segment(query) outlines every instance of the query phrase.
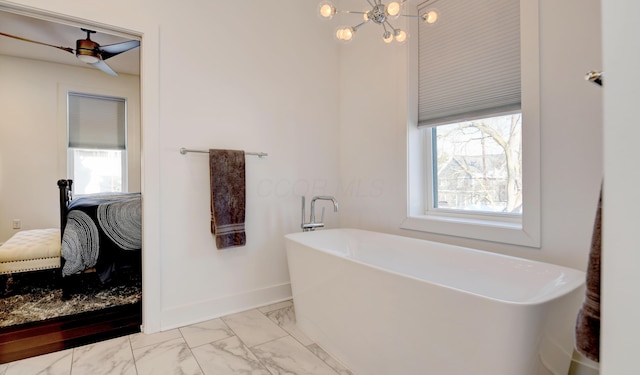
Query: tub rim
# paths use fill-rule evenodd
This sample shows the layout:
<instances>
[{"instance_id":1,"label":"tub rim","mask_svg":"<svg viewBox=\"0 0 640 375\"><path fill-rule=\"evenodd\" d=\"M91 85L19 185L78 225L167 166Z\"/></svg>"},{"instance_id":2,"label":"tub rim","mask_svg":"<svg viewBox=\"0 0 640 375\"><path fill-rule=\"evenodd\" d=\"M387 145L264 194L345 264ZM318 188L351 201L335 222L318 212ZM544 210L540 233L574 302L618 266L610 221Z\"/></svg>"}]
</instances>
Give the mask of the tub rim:
<instances>
[{"instance_id":1,"label":"tub rim","mask_svg":"<svg viewBox=\"0 0 640 375\"><path fill-rule=\"evenodd\" d=\"M459 292L478 298L485 299L500 303L512 305L533 306L544 304L567 295L584 286L586 281L586 273L582 271L572 268L547 262L540 261L478 249L435 241L382 232L353 228L330 228L308 232L298 232L290 233L285 235L285 242L286 252L290 251L287 241L291 241L319 252L341 258L343 260L401 277L410 279ZM449 285L422 278L368 263L346 255L337 251L334 252L319 248L312 247L297 238L314 233L327 232L350 232L371 233L420 242L434 243L461 250L481 253L488 256L509 259L553 267L562 270L563 272L548 282L552 282L560 277L567 276L565 270L576 276L569 279L565 279L565 283L558 288L554 288L553 292L544 294L522 301L517 301L501 298L489 296Z\"/></svg>"}]
</instances>

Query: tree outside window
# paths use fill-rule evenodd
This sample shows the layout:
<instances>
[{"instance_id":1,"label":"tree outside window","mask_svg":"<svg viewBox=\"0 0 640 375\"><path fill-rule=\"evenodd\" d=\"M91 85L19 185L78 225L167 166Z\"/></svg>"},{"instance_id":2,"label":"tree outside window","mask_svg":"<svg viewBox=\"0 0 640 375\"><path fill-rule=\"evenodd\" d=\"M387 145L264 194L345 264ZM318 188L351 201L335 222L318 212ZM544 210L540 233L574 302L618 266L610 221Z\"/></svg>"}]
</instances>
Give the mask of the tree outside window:
<instances>
[{"instance_id":1,"label":"tree outside window","mask_svg":"<svg viewBox=\"0 0 640 375\"><path fill-rule=\"evenodd\" d=\"M433 208L442 209L515 214L522 214L522 150L521 113L513 114L438 126L431 128L434 143L433 152Z\"/></svg>"}]
</instances>

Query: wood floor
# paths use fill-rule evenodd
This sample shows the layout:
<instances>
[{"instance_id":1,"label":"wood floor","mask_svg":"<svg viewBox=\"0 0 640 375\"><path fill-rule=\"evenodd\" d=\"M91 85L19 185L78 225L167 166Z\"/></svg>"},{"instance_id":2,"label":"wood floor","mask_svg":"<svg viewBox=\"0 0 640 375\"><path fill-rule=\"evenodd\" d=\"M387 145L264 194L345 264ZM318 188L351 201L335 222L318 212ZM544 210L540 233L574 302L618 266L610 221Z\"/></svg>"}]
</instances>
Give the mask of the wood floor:
<instances>
[{"instance_id":1,"label":"wood floor","mask_svg":"<svg viewBox=\"0 0 640 375\"><path fill-rule=\"evenodd\" d=\"M55 318L43 321L23 324L0 329L0 364L83 345L133 333L140 332L141 318L141 302L125 305L64 317Z\"/></svg>"}]
</instances>

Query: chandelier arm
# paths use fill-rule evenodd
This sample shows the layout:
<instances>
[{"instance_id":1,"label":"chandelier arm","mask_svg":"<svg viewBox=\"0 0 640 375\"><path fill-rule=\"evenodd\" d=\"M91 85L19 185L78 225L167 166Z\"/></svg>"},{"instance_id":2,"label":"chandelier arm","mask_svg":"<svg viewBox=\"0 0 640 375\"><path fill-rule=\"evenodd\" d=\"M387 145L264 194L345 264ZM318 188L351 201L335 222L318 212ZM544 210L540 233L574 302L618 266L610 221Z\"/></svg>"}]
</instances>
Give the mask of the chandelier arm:
<instances>
[{"instance_id":1,"label":"chandelier arm","mask_svg":"<svg viewBox=\"0 0 640 375\"><path fill-rule=\"evenodd\" d=\"M391 35L387 29L386 25L383 23L380 25L382 26L384 31L383 36L383 40L386 40L388 32Z\"/></svg>"},{"instance_id":2,"label":"chandelier arm","mask_svg":"<svg viewBox=\"0 0 640 375\"><path fill-rule=\"evenodd\" d=\"M387 20L386 19L384 23L386 24L395 32L397 29L392 26L394 25L390 24L391 23Z\"/></svg>"},{"instance_id":3,"label":"chandelier arm","mask_svg":"<svg viewBox=\"0 0 640 375\"><path fill-rule=\"evenodd\" d=\"M357 25L352 27L352 29L357 30L362 26L369 22L369 20L365 21L364 21Z\"/></svg>"},{"instance_id":4,"label":"chandelier arm","mask_svg":"<svg viewBox=\"0 0 640 375\"><path fill-rule=\"evenodd\" d=\"M374 0L374 3L371 2L371 0L366 0L372 8L376 6L374 5L377 5L376 1Z\"/></svg>"}]
</instances>

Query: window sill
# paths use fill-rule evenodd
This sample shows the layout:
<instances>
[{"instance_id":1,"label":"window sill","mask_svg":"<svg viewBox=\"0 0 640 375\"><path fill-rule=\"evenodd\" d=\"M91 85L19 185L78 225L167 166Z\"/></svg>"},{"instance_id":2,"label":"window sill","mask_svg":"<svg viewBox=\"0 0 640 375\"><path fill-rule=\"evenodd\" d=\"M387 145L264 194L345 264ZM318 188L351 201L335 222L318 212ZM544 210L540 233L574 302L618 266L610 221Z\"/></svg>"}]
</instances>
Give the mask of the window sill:
<instances>
[{"instance_id":1,"label":"window sill","mask_svg":"<svg viewBox=\"0 0 640 375\"><path fill-rule=\"evenodd\" d=\"M455 217L435 214L431 215L409 216L401 223L400 228L405 229L480 240L539 248L540 246L540 236L538 231L528 231L526 226L519 222L508 222L474 218L468 217Z\"/></svg>"}]
</instances>

